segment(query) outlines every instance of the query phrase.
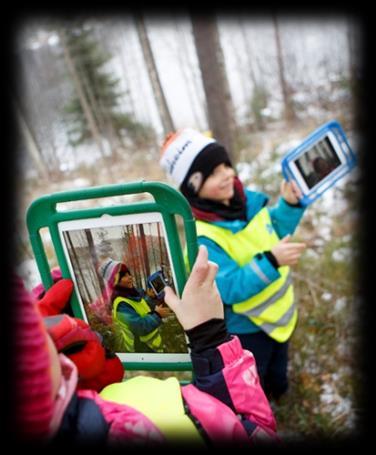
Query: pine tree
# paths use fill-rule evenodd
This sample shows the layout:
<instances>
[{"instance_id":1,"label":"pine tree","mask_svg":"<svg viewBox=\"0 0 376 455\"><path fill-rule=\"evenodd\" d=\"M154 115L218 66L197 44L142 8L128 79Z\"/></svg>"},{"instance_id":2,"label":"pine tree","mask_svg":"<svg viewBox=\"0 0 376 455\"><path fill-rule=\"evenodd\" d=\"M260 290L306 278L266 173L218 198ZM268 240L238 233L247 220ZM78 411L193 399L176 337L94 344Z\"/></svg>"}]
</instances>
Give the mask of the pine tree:
<instances>
[{"instance_id":1,"label":"pine tree","mask_svg":"<svg viewBox=\"0 0 376 455\"><path fill-rule=\"evenodd\" d=\"M65 30L66 44L68 48L85 97L101 137L107 139L111 149L111 154L115 154L118 147L122 147L125 138L130 139L139 146L141 141L150 141L153 137L153 131L148 127L138 122L120 109L120 102L123 96L119 89L119 80L104 70L104 66L113 58L109 53L105 53L94 39L92 29L87 26L80 25ZM75 146L89 141L93 138L82 104L82 99L76 94L64 108L69 120L68 138L71 144Z\"/></svg>"}]
</instances>

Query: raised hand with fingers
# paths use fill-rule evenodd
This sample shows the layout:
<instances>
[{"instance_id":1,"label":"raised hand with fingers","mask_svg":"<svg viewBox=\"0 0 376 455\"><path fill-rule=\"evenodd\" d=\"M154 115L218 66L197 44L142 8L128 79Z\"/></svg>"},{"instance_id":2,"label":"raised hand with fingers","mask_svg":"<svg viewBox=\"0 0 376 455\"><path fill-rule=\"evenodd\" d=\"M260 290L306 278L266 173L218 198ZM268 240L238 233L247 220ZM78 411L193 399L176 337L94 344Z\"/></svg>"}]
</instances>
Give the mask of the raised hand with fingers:
<instances>
[{"instance_id":1,"label":"raised hand with fingers","mask_svg":"<svg viewBox=\"0 0 376 455\"><path fill-rule=\"evenodd\" d=\"M284 200L285 199L289 204L293 205L296 205L302 197L302 193L295 181L289 181L283 180L281 183L280 189L280 193Z\"/></svg>"},{"instance_id":2,"label":"raised hand with fingers","mask_svg":"<svg viewBox=\"0 0 376 455\"><path fill-rule=\"evenodd\" d=\"M154 310L161 318L165 318L171 315L172 313L170 309L164 306L162 305L164 304L159 304L161 305L156 305L155 309Z\"/></svg>"},{"instance_id":3,"label":"raised hand with fingers","mask_svg":"<svg viewBox=\"0 0 376 455\"><path fill-rule=\"evenodd\" d=\"M290 242L291 235L287 235L271 249L272 254L273 254L277 261L279 266L289 265L288 266L297 264L298 260L305 249L307 244L300 242Z\"/></svg>"},{"instance_id":4,"label":"raised hand with fingers","mask_svg":"<svg viewBox=\"0 0 376 455\"><path fill-rule=\"evenodd\" d=\"M223 304L214 280L218 269L218 265L208 260L208 252L205 246L200 246L198 254L190 275L185 286L181 299L179 299L170 287L165 287L165 301L169 307L173 310L185 330L188 330L213 318L222 319L224 318Z\"/></svg>"}]
</instances>

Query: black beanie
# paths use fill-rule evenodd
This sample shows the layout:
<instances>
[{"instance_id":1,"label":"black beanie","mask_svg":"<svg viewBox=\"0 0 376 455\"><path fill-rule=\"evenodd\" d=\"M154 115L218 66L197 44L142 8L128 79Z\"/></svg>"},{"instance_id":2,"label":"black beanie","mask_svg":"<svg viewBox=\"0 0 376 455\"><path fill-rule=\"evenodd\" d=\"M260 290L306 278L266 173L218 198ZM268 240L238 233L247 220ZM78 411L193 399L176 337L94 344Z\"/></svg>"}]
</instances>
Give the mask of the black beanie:
<instances>
[{"instance_id":1,"label":"black beanie","mask_svg":"<svg viewBox=\"0 0 376 455\"><path fill-rule=\"evenodd\" d=\"M205 181L219 164L224 163L232 167L232 164L225 148L217 142L213 142L206 146L196 157L192 163L180 187L181 192L187 197L189 198L197 195Z\"/></svg>"}]
</instances>

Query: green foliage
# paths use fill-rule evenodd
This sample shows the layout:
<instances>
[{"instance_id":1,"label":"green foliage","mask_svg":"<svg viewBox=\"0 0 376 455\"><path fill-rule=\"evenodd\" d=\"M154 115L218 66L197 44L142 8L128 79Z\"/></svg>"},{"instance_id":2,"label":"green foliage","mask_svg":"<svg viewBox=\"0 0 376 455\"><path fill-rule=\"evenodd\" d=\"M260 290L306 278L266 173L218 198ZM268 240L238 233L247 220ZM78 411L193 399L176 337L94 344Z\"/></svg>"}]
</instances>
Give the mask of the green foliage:
<instances>
[{"instance_id":1,"label":"green foliage","mask_svg":"<svg viewBox=\"0 0 376 455\"><path fill-rule=\"evenodd\" d=\"M150 143L154 137L154 133L151 127L146 126L132 119L131 115L118 111L124 107L124 94L119 91L119 84L120 80L114 77L106 71L105 66L113 57L109 54L104 52L93 38L91 29L81 26L77 26L66 30L67 44L86 99L101 135L111 140L115 138L121 145L125 138L130 138L137 146L141 143ZM76 146L92 139L92 135L80 101L79 96L74 96L63 108L69 126L67 130L68 140L71 145Z\"/></svg>"},{"instance_id":2,"label":"green foliage","mask_svg":"<svg viewBox=\"0 0 376 455\"><path fill-rule=\"evenodd\" d=\"M116 131L119 131L122 137L126 137L129 135L132 139L136 146L140 146L149 145L156 142L155 132L152 127L141 123L136 121L130 116L128 114L120 113L113 113L112 121Z\"/></svg>"},{"instance_id":3,"label":"green foliage","mask_svg":"<svg viewBox=\"0 0 376 455\"><path fill-rule=\"evenodd\" d=\"M163 342L164 349L168 352L175 353L179 353L186 352L186 344L185 335L183 330L176 317L174 316L168 318L168 320L163 322L160 327L160 331Z\"/></svg>"}]
</instances>

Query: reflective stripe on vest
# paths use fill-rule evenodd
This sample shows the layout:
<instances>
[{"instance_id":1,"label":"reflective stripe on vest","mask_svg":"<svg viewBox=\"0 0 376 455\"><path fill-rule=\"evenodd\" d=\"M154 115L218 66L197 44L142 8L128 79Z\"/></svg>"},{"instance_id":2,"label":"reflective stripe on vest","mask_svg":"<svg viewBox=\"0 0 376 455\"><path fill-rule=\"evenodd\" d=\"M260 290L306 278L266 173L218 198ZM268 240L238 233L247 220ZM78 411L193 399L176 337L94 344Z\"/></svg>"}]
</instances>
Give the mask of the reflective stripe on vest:
<instances>
[{"instance_id":1,"label":"reflective stripe on vest","mask_svg":"<svg viewBox=\"0 0 376 455\"><path fill-rule=\"evenodd\" d=\"M297 320L297 312L294 298L290 268L286 266L279 267L280 278L272 282L267 277L252 259L260 252L269 250L280 241L274 229L267 208L263 208L248 224L243 230L233 234L230 230L206 222L196 221L197 235L207 237L216 243L241 267L248 265L267 286L255 296L232 305L233 312L245 315L276 341L283 342L289 338L295 327Z\"/></svg>"},{"instance_id":2,"label":"reflective stripe on vest","mask_svg":"<svg viewBox=\"0 0 376 455\"><path fill-rule=\"evenodd\" d=\"M184 406L179 383L177 379L173 377L164 380L143 376L138 376L119 383L115 383L107 386L100 392L100 396L105 399L130 406L141 412L153 422L165 437L167 442L187 441L196 443L203 444L203 440L199 432L192 421L185 413Z\"/></svg>"},{"instance_id":3,"label":"reflective stripe on vest","mask_svg":"<svg viewBox=\"0 0 376 455\"><path fill-rule=\"evenodd\" d=\"M119 320L117 316L117 308L120 303L124 302L130 305L141 317L145 317L150 312L150 308L146 301L143 299L136 301L123 297L118 297L114 300L112 312L113 319L120 325L125 345L128 352L135 352L134 343L134 335L128 325L124 322ZM159 329L157 328L147 334L139 336L140 340L156 352L162 352L162 340Z\"/></svg>"}]
</instances>

